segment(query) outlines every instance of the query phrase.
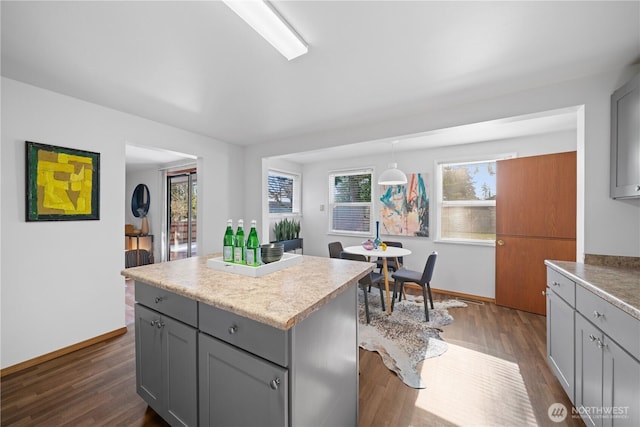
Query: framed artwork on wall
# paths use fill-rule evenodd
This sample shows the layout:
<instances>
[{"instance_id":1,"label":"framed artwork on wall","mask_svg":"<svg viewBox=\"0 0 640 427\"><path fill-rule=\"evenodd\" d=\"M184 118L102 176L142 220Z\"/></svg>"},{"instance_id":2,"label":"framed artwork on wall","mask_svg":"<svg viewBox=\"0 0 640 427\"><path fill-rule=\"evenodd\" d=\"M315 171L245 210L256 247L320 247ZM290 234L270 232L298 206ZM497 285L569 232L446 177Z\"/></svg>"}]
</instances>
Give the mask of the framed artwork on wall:
<instances>
[{"instance_id":1,"label":"framed artwork on wall","mask_svg":"<svg viewBox=\"0 0 640 427\"><path fill-rule=\"evenodd\" d=\"M381 204L380 217L382 226L379 234L407 236L429 237L429 206L428 173L407 174L408 182L403 185L380 185L380 200Z\"/></svg>"},{"instance_id":2,"label":"framed artwork on wall","mask_svg":"<svg viewBox=\"0 0 640 427\"><path fill-rule=\"evenodd\" d=\"M26 141L26 221L99 220L99 192L100 154L93 152Z\"/></svg>"}]
</instances>

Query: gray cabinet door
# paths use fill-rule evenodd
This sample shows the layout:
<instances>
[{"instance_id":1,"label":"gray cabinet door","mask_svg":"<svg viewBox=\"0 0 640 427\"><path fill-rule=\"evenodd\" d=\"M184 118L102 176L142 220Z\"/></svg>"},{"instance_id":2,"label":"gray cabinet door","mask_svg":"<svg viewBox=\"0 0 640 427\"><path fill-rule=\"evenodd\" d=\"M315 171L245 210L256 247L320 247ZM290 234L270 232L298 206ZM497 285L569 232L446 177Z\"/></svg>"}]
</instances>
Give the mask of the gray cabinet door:
<instances>
[{"instance_id":1,"label":"gray cabinet door","mask_svg":"<svg viewBox=\"0 0 640 427\"><path fill-rule=\"evenodd\" d=\"M286 426L288 422L288 374L286 369L204 334L199 333L200 425L208 426Z\"/></svg>"},{"instance_id":2,"label":"gray cabinet door","mask_svg":"<svg viewBox=\"0 0 640 427\"><path fill-rule=\"evenodd\" d=\"M547 357L550 364L559 381L572 402L575 402L574 387L574 316L574 309L549 288L547 288Z\"/></svg>"},{"instance_id":3,"label":"gray cabinet door","mask_svg":"<svg viewBox=\"0 0 640 427\"><path fill-rule=\"evenodd\" d=\"M609 413L603 416L603 425L613 427L636 427L640 425L640 363L605 335L605 345L603 349L604 367L603 372L604 376L603 393L603 409Z\"/></svg>"},{"instance_id":4,"label":"gray cabinet door","mask_svg":"<svg viewBox=\"0 0 640 427\"><path fill-rule=\"evenodd\" d=\"M173 319L136 303L135 309L136 317L135 327L136 331L136 369L137 393L162 417L173 426L197 426L198 419L197 402L197 330Z\"/></svg>"},{"instance_id":5,"label":"gray cabinet door","mask_svg":"<svg viewBox=\"0 0 640 427\"><path fill-rule=\"evenodd\" d=\"M154 311L148 309L140 304L135 304L135 335L136 357L136 388L138 393L156 412L160 413L164 404L163 398L162 363L161 357L162 347L162 330L156 327L156 323L160 321L160 314Z\"/></svg>"},{"instance_id":6,"label":"gray cabinet door","mask_svg":"<svg viewBox=\"0 0 640 427\"><path fill-rule=\"evenodd\" d=\"M581 315L576 313L575 320L576 326L575 342L576 358L576 372L575 405L581 413L583 419L588 426L602 427L602 418L593 412L602 407L603 399L603 354L600 346L604 338L601 332Z\"/></svg>"},{"instance_id":7,"label":"gray cabinet door","mask_svg":"<svg viewBox=\"0 0 640 427\"><path fill-rule=\"evenodd\" d=\"M611 99L611 180L610 197L615 198L640 197L640 73L628 83L613 93Z\"/></svg>"},{"instance_id":8,"label":"gray cabinet door","mask_svg":"<svg viewBox=\"0 0 640 427\"><path fill-rule=\"evenodd\" d=\"M191 426L197 426L198 422L197 375L197 330L173 319L163 316L161 322L163 333L163 369L165 384L165 401L166 415L165 420L174 426L178 425Z\"/></svg>"}]
</instances>

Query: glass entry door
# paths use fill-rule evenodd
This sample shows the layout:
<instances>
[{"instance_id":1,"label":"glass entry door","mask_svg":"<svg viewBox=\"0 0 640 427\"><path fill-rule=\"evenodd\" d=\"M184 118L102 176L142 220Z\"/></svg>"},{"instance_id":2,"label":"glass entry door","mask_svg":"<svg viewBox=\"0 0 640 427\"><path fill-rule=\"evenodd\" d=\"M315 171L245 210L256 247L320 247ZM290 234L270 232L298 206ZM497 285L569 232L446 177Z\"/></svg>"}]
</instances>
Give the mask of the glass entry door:
<instances>
[{"instance_id":1,"label":"glass entry door","mask_svg":"<svg viewBox=\"0 0 640 427\"><path fill-rule=\"evenodd\" d=\"M196 236L197 210L197 178L196 169L190 170L167 175L168 202L168 228L167 233L168 261L186 258L197 255L197 240Z\"/></svg>"}]
</instances>

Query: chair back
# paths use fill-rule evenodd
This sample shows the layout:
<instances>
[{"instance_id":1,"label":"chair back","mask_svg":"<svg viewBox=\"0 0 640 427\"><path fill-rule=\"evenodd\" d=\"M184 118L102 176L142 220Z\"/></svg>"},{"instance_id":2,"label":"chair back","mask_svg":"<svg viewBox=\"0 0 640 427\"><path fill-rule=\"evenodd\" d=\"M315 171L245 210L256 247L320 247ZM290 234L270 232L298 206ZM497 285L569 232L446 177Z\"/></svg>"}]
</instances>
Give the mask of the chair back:
<instances>
[{"instance_id":1,"label":"chair back","mask_svg":"<svg viewBox=\"0 0 640 427\"><path fill-rule=\"evenodd\" d=\"M402 248L403 246L404 245L400 242L394 241L384 241L384 243L388 246ZM401 264L403 264L403 257L398 257L398 262Z\"/></svg>"},{"instance_id":2,"label":"chair back","mask_svg":"<svg viewBox=\"0 0 640 427\"><path fill-rule=\"evenodd\" d=\"M433 251L429 256L426 263L421 280L422 285L430 283L434 270L437 256L437 252Z\"/></svg>"},{"instance_id":3,"label":"chair back","mask_svg":"<svg viewBox=\"0 0 640 427\"><path fill-rule=\"evenodd\" d=\"M367 258L363 255L359 254L355 254L349 253L342 251L339 257L346 260L359 261L363 262L367 262ZM366 274L361 280L360 278L360 282L367 286L371 284L372 284L371 275L372 274Z\"/></svg>"},{"instance_id":4,"label":"chair back","mask_svg":"<svg viewBox=\"0 0 640 427\"><path fill-rule=\"evenodd\" d=\"M128 268L143 265L151 264L151 255L149 251L142 249L137 250L129 250L125 252L125 267Z\"/></svg>"},{"instance_id":5,"label":"chair back","mask_svg":"<svg viewBox=\"0 0 640 427\"><path fill-rule=\"evenodd\" d=\"M346 253L348 252L341 251L339 256L340 258L349 260L366 262L367 260L365 256L360 254Z\"/></svg>"},{"instance_id":6,"label":"chair back","mask_svg":"<svg viewBox=\"0 0 640 427\"><path fill-rule=\"evenodd\" d=\"M336 242L332 242L328 244L329 254L330 258L339 258L341 257L341 253L343 249L342 243L338 241Z\"/></svg>"}]
</instances>

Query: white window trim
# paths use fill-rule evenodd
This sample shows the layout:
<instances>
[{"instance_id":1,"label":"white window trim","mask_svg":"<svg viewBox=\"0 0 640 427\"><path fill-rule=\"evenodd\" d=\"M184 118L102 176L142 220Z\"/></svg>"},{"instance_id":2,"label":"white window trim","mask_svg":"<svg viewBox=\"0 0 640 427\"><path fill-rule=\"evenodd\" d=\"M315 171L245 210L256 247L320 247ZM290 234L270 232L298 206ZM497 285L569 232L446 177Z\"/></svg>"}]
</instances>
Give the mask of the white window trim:
<instances>
[{"instance_id":1,"label":"white window trim","mask_svg":"<svg viewBox=\"0 0 640 427\"><path fill-rule=\"evenodd\" d=\"M359 167L361 168L349 169L329 170L327 179L328 183L328 209L327 234L341 236L368 237L372 235L373 226L376 216L376 212L374 211L375 205L374 201L376 196L374 177L375 177L375 167ZM343 176L354 175L360 175L363 174L371 174L371 202L333 203L333 184L332 177L339 175ZM363 232L340 230L336 230L332 229L333 217L333 207L338 205L359 206L370 206L369 231Z\"/></svg>"},{"instance_id":2,"label":"white window trim","mask_svg":"<svg viewBox=\"0 0 640 427\"><path fill-rule=\"evenodd\" d=\"M434 239L434 243L439 243L494 247L496 241L458 238L442 238L441 233L441 227L442 221L441 214L443 206L494 206L496 201L470 201L466 202L456 201L442 201L442 180L441 165L446 164L467 164L482 163L508 159L518 157L516 152L505 153L490 155L466 156L462 158L441 160L434 161L434 167L436 184L434 190L436 205L435 213L436 217L436 231Z\"/></svg>"},{"instance_id":3,"label":"white window trim","mask_svg":"<svg viewBox=\"0 0 640 427\"><path fill-rule=\"evenodd\" d=\"M267 177L270 175L278 175L293 178L293 195L292 212L280 212L274 213L268 212L269 218L301 217L302 213L302 177L301 173L282 170L283 169L272 168L268 168L267 173ZM269 191L268 184L268 177L267 180L267 210L269 209L268 206Z\"/></svg>"}]
</instances>

